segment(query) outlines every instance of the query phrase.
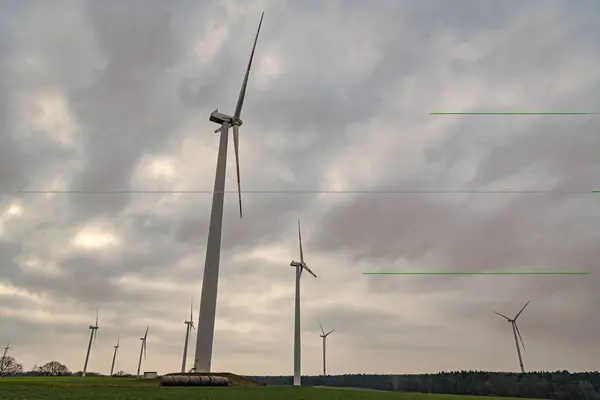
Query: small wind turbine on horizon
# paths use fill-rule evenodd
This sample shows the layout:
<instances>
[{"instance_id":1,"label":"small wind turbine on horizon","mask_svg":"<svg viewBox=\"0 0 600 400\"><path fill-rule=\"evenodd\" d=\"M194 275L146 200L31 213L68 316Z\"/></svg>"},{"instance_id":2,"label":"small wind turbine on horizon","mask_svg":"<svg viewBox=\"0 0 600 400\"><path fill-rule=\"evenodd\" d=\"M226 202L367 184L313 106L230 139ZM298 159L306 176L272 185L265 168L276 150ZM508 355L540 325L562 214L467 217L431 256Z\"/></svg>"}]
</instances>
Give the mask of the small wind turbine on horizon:
<instances>
[{"instance_id":1,"label":"small wind turbine on horizon","mask_svg":"<svg viewBox=\"0 0 600 400\"><path fill-rule=\"evenodd\" d=\"M90 337L87 350L86 356L82 373L82 377L86 377L87 368L90 354L92 346L93 344L95 347L95 343L97 334L97 330L99 329L98 322L98 308L97 306L96 319L95 324L89 326L90 331Z\"/></svg>"},{"instance_id":2,"label":"small wind turbine on horizon","mask_svg":"<svg viewBox=\"0 0 600 400\"><path fill-rule=\"evenodd\" d=\"M118 336L117 344L114 347L114 351L111 365L110 376L113 376L113 374L115 363L116 357L120 342L120 336Z\"/></svg>"},{"instance_id":3,"label":"small wind turbine on horizon","mask_svg":"<svg viewBox=\"0 0 600 400\"><path fill-rule=\"evenodd\" d=\"M142 355L144 356L144 360L146 359L147 351L147 343L146 345L148 330L149 330L149 326L148 325L144 335L140 340L142 341L137 371L137 378L140 378L140 374L142 359Z\"/></svg>"},{"instance_id":4,"label":"small wind turbine on horizon","mask_svg":"<svg viewBox=\"0 0 600 400\"><path fill-rule=\"evenodd\" d=\"M335 331L336 330L332 330L326 333L325 332L320 322L319 321L319 325L321 329L322 333L320 336L323 340L323 376L326 376L326 340L327 336Z\"/></svg>"},{"instance_id":5,"label":"small wind turbine on horizon","mask_svg":"<svg viewBox=\"0 0 600 400\"><path fill-rule=\"evenodd\" d=\"M298 234L299 240L300 262L292 261L289 265L296 268L295 293L295 313L294 336L294 369L293 386L301 386L301 348L300 305L300 280L303 270L305 270L317 279L317 276L309 269L304 261L302 242L300 223L298 219Z\"/></svg>"},{"instance_id":6,"label":"small wind turbine on horizon","mask_svg":"<svg viewBox=\"0 0 600 400\"><path fill-rule=\"evenodd\" d=\"M517 319L530 302L529 300L523 307L516 315L514 318L510 318L502 314L495 311L494 312L498 315L506 319L511 324L514 336L515 343L516 345L519 362L522 373L525 373L521 352L519 344L517 337L521 340L521 344L525 352L525 348L521 334L516 323Z\"/></svg>"},{"instance_id":7,"label":"small wind turbine on horizon","mask_svg":"<svg viewBox=\"0 0 600 400\"><path fill-rule=\"evenodd\" d=\"M7 343L6 347L4 349L2 358L0 361L0 371L1 373L4 368L4 363L7 355L10 348L10 339Z\"/></svg>"},{"instance_id":8,"label":"small wind turbine on horizon","mask_svg":"<svg viewBox=\"0 0 600 400\"><path fill-rule=\"evenodd\" d=\"M186 372L186 363L187 359L188 347L189 336L192 329L195 329L193 319L193 299L192 299L190 311L190 319L183 322L186 326L186 330L184 346L183 357L182 361L181 372L184 373Z\"/></svg>"},{"instance_id":9,"label":"small wind turbine on horizon","mask_svg":"<svg viewBox=\"0 0 600 400\"><path fill-rule=\"evenodd\" d=\"M214 133L220 132L220 136L212 204L209 226L198 323L200 328L197 335L193 370L197 372L210 372L212 355L218 286L218 280L221 245L226 169L228 136L229 127L233 127L233 137L236 165L240 219L242 215L241 191L239 161L239 128L242 124L241 113L254 54L264 14L264 11L261 16L248 64L233 116L219 113L217 109L211 113L209 120L221 125Z\"/></svg>"}]
</instances>

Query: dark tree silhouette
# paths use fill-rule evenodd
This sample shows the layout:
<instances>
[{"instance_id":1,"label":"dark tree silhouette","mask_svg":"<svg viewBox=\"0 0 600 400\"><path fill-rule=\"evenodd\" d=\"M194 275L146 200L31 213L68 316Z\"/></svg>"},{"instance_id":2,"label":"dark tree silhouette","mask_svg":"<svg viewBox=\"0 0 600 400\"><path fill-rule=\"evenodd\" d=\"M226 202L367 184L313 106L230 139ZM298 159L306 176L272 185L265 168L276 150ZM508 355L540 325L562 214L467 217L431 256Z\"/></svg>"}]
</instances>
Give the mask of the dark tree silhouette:
<instances>
[{"instance_id":1,"label":"dark tree silhouette","mask_svg":"<svg viewBox=\"0 0 600 400\"><path fill-rule=\"evenodd\" d=\"M567 371L545 372L534 372L522 374L475 371L456 371L419 375L368 375L364 374L329 376L302 376L302 385L309 386L352 387L405 392L437 393L469 395L511 397L564 400L600 400L600 372L571 373ZM267 377L263 376L248 377L270 385L292 385L292 376Z\"/></svg>"},{"instance_id":2,"label":"dark tree silhouette","mask_svg":"<svg viewBox=\"0 0 600 400\"><path fill-rule=\"evenodd\" d=\"M23 372L23 366L15 360L15 358L11 356L6 356L4 357L0 357L0 376L3 376L19 374Z\"/></svg>"},{"instance_id":3,"label":"dark tree silhouette","mask_svg":"<svg viewBox=\"0 0 600 400\"><path fill-rule=\"evenodd\" d=\"M71 374L68 368L63 364L57 361L51 361L37 368L39 373L44 374L42 375L57 376L69 375Z\"/></svg>"}]
</instances>

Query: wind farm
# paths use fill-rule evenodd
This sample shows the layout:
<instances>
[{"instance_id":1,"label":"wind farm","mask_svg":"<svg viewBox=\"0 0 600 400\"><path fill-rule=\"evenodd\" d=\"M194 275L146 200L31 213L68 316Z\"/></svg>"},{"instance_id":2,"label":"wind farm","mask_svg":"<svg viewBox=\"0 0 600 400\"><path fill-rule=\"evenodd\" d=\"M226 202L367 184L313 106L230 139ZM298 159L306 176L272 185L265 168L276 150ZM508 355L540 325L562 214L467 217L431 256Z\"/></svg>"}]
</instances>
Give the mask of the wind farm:
<instances>
[{"instance_id":1,"label":"wind farm","mask_svg":"<svg viewBox=\"0 0 600 400\"><path fill-rule=\"evenodd\" d=\"M600 346L597 342L600 268L597 264L600 217L597 192L600 173L597 102L600 82L600 30L596 3L573 4L560 0L541 8L525 5L401 2L201 2L53 2L0 3L0 256L0 399L119 399L476 400L600 400Z\"/></svg>"}]
</instances>

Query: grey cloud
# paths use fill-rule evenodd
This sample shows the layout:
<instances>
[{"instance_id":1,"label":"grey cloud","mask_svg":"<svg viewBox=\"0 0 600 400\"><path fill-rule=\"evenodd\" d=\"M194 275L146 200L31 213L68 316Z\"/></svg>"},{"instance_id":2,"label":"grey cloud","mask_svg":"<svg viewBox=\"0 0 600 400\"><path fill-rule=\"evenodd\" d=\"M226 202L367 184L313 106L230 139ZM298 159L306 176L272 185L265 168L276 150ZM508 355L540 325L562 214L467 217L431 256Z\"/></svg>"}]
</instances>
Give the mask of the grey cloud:
<instances>
[{"instance_id":1,"label":"grey cloud","mask_svg":"<svg viewBox=\"0 0 600 400\"><path fill-rule=\"evenodd\" d=\"M472 94L483 109L529 103L530 109L593 109L597 101L596 2L549 2L543 11L532 1L515 6L489 2L465 2L449 5L442 1L404 2L306 2L269 2L244 109L241 148L243 190L315 190L323 187L327 168L336 168L351 185L357 167L348 155L351 146L370 159L372 171L365 184L374 189L478 190L483 188L581 190L596 187L598 146L596 117L466 117L452 120L426 115L440 98L446 107ZM438 370L458 359L481 368L498 369L513 365L491 345L510 334L492 309L507 313L532 299L520 326L531 347L526 365L555 366L541 355L548 347L565 349L564 368L588 368L600 350L592 345L599 328L593 316L597 307L598 201L590 195L415 195L339 194L336 198L307 194L244 194L245 217L239 220L235 195L226 195L215 358L234 371L250 358L255 369L271 373L291 344L294 276L288 262L297 255L295 220L302 218L308 261L322 279L303 283L303 335L318 334L317 318L336 331L336 342L353 347L353 354L337 353L332 363L353 371L358 357L375 358L379 369L397 370L399 355L415 368ZM215 107L230 113L235 103L260 11L257 5L242 2L230 6L183 1L114 1L80 3L58 2L51 8L38 1L3 3L0 24L0 189L5 190L43 185L62 173L73 190L127 190L144 156L175 153L190 135L200 139L198 158L208 167L185 166L195 177L177 175L200 190L213 188L216 138L207 116ZM119 332L126 344L122 367L131 371L145 325L150 324L152 351L147 368L178 368L189 299L193 295L197 314L211 195L184 196L160 208L161 195L85 195L55 196L1 196L2 207L14 201L22 202L24 215L6 225L9 235L0 234L0 281L47 296L66 314L88 312L100 304L102 325L99 341L107 348L94 354L94 369L109 365L110 347ZM80 128L74 149L65 149L18 123L19 101L42 87L54 87L65 95ZM52 332L48 340L73 370L79 368L88 331L86 324L41 324L0 316L0 336L20 337L19 356L29 363L42 362L36 332ZM587 269L593 274L585 277L469 277L366 278L360 272L408 267L418 270ZM106 248L95 255L81 250L64 253L71 234L98 217L107 217L123 240L118 250ZM60 266L62 275L48 277L19 268L17 256L34 255ZM198 43L220 25L230 33L211 59L200 59ZM281 61L281 74L259 85L257 79L261 59ZM247 258L251 251L290 245L282 261ZM118 284L125 275L150 284L175 284L154 292L141 286ZM31 303L3 294L3 307L32 307ZM26 55L35 55L43 68L16 68ZM230 155L227 188L236 189ZM417 305L423 319L411 320L411 307ZM306 340L309 360L318 341ZM385 149L364 145L377 140Z\"/></svg>"}]
</instances>

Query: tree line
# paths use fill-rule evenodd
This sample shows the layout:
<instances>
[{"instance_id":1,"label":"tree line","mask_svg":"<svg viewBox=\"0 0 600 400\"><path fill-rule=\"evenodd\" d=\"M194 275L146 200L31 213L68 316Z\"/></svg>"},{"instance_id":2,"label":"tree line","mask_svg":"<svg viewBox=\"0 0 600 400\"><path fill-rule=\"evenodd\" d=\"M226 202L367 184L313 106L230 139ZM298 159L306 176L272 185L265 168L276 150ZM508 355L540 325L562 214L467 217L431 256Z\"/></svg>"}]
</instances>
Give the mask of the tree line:
<instances>
[{"instance_id":1,"label":"tree line","mask_svg":"<svg viewBox=\"0 0 600 400\"><path fill-rule=\"evenodd\" d=\"M14 357L10 356L0 357L0 377L5 376L78 376L82 375L82 371L71 372L67 366L57 361L51 361L39 366L34 366L31 370L27 371L24 370L22 363L18 362ZM119 371L112 375L116 377L133 377L134 375L127 373L123 371ZM105 376L102 374L91 372L87 372L86 376Z\"/></svg>"},{"instance_id":2,"label":"tree line","mask_svg":"<svg viewBox=\"0 0 600 400\"><path fill-rule=\"evenodd\" d=\"M564 400L600 400L600 372L571 373L567 371L545 372L532 372L523 374L496 372L472 371L456 371L433 374L413 375L375 375L361 374L326 376L302 376L302 386L309 386L350 387L375 389L392 391L466 395L511 397ZM292 385L292 376L248 376L248 378L263 382L269 385Z\"/></svg>"},{"instance_id":3,"label":"tree line","mask_svg":"<svg viewBox=\"0 0 600 400\"><path fill-rule=\"evenodd\" d=\"M563 400L600 400L600 372L591 372L571 373L567 371L546 372L544 371L521 374L498 372L472 371L456 371L433 374L411 375L389 375L355 374L324 376L302 376L302 386L352 387L392 391L466 395L512 397ZM0 358L0 376L60 376L81 375L81 371L71 372L67 366L57 361L51 361L39 366L35 366L29 371L25 371L22 364L10 355ZM271 385L292 385L292 376L248 376L248 378ZM114 376L129 377L134 376L119 370ZM103 376L96 373L86 373L90 376Z\"/></svg>"}]
</instances>

